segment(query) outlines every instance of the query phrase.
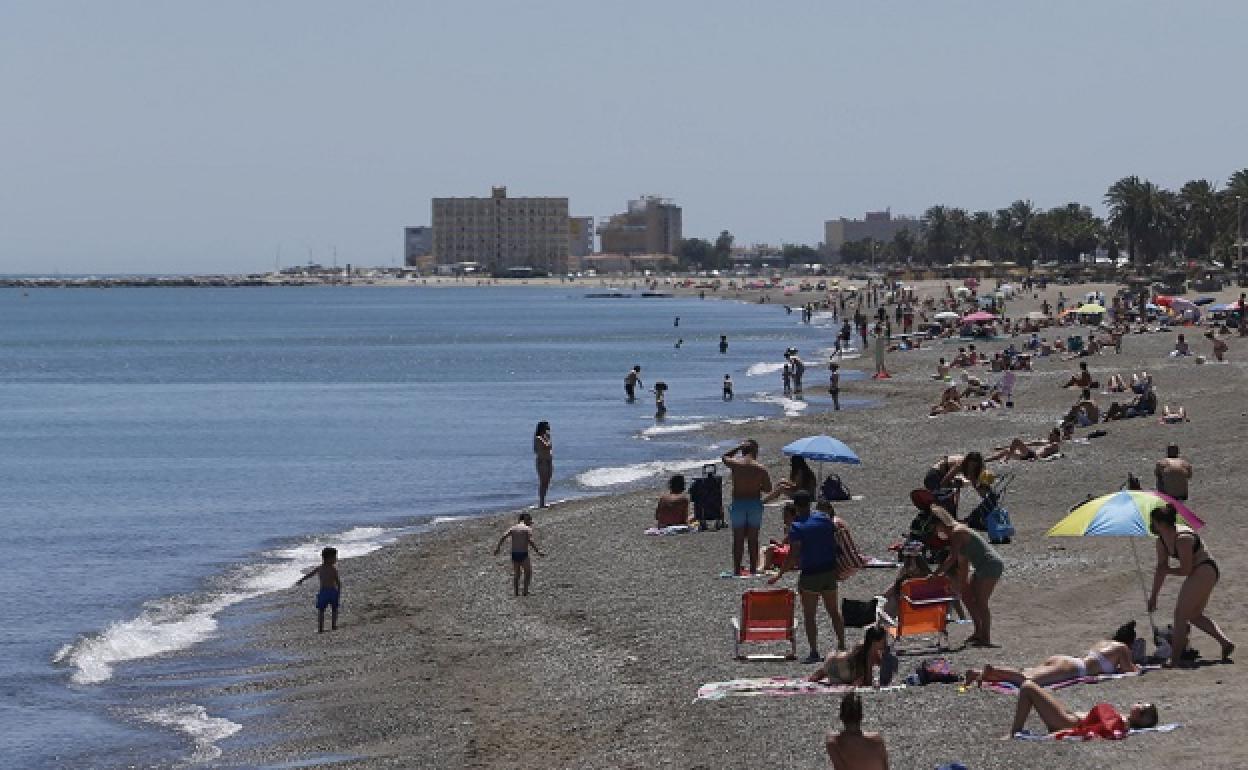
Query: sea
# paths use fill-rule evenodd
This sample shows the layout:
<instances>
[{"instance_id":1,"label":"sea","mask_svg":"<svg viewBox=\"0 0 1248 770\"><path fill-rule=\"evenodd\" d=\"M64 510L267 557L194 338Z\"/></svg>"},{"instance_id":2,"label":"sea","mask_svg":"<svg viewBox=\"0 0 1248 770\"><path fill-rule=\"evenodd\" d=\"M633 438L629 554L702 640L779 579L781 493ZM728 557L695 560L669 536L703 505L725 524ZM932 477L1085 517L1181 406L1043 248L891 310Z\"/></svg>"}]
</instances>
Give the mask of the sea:
<instances>
[{"instance_id":1,"label":"sea","mask_svg":"<svg viewBox=\"0 0 1248 770\"><path fill-rule=\"evenodd\" d=\"M248 719L260 706L245 699L203 698L204 684L261 659L246 639L257 598L288 588L328 544L338 546L348 574L351 559L455 518L533 505L537 496L531 438L537 421L550 421L556 456L552 501L652 485L674 471L694 474L726 448L706 433L712 426L735 425L744 438L752 421L829 408L823 363L834 336L832 318L819 313L809 325L781 305L666 297L586 298L596 287L572 286L19 289L0 289L0 508L4 529L5 616L0 628L0 752L7 766L27 768L229 765L231 749L262 738L248 733ZM790 345L808 361L806 401L782 397L780 367ZM626 404L622 379L634 364L641 365L645 392ZM657 420L649 386L666 382L668 416ZM724 374L734 379L735 399L721 400ZM841 379L858 377L850 362ZM847 396L846 409L866 403Z\"/></svg>"}]
</instances>

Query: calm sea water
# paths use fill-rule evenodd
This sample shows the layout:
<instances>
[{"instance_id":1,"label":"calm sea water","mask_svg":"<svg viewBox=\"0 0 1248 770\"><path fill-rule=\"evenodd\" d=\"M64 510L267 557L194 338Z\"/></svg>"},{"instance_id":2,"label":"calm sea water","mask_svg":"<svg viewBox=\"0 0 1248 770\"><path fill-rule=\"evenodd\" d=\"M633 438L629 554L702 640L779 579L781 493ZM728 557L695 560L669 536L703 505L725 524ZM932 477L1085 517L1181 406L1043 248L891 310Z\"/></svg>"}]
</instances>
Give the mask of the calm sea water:
<instances>
[{"instance_id":1,"label":"calm sea water","mask_svg":"<svg viewBox=\"0 0 1248 770\"><path fill-rule=\"evenodd\" d=\"M602 491L696 464L721 452L699 429L714 422L775 416L803 407L778 397L780 353L793 344L809 358L832 341L828 328L804 324L778 306L680 299L584 299L584 289L501 287L464 290L347 288L182 290L152 289L0 291L0 393L0 469L9 603L0 632L0 751L9 766L108 766L212 759L246 734L246 706L187 698L189 678L236 663L245 650L217 637L222 618L253 597L286 587L326 544L337 544L345 557L366 553L438 517L471 514L535 502L531 437L537 420L550 420L557 452L553 500ZM641 363L644 382L667 381L669 418L656 423L649 395L630 406L623 401L623 373ZM825 370L812 365L807 378L811 409L826 405L814 386L825 381ZM729 404L719 398L723 374L734 376L738 398ZM729 354L717 352L719 334L729 335Z\"/></svg>"}]
</instances>

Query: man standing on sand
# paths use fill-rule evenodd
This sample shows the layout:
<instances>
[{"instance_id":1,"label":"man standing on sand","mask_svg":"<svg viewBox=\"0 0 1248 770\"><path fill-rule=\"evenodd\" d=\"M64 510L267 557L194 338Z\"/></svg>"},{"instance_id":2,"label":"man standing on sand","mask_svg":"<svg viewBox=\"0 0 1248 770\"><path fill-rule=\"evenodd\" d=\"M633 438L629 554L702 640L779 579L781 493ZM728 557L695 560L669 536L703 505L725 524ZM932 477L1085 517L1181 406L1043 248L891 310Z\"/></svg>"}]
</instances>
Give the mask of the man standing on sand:
<instances>
[{"instance_id":1,"label":"man standing on sand","mask_svg":"<svg viewBox=\"0 0 1248 770\"><path fill-rule=\"evenodd\" d=\"M836 525L831 516L823 511L811 512L812 498L809 492L801 490L793 494L792 500L796 508L796 518L789 530L790 551L778 574L769 579L768 584L774 584L796 565L801 569L798 584L806 636L811 652L804 663L817 663L824 660L817 647L817 611L821 599L833 624L838 650L846 650L844 623L838 605L837 578L840 550Z\"/></svg>"},{"instance_id":2,"label":"man standing on sand","mask_svg":"<svg viewBox=\"0 0 1248 770\"><path fill-rule=\"evenodd\" d=\"M624 382L624 386L626 393L626 399L629 404L635 402L635 390L638 385L644 386L640 379L640 373L641 369L640 365L635 365L626 375Z\"/></svg>"},{"instance_id":3,"label":"man standing on sand","mask_svg":"<svg viewBox=\"0 0 1248 770\"><path fill-rule=\"evenodd\" d=\"M1155 467L1156 487L1158 491L1180 500L1187 501L1189 493L1188 484L1193 475L1193 468L1190 462L1179 456L1179 447L1173 443L1167 446L1167 457L1158 461Z\"/></svg>"},{"instance_id":4,"label":"man standing on sand","mask_svg":"<svg viewBox=\"0 0 1248 770\"><path fill-rule=\"evenodd\" d=\"M840 707L840 718L844 726L842 732L836 733L829 729L826 736L826 749L834 770L888 770L888 758L886 748L879 733L864 733L861 728L862 715L862 702L860 696L853 691L844 695Z\"/></svg>"},{"instance_id":5,"label":"man standing on sand","mask_svg":"<svg viewBox=\"0 0 1248 770\"><path fill-rule=\"evenodd\" d=\"M732 472L732 501L730 509L730 518L733 531L733 573L739 575L746 574L742 566L743 553L748 542L749 554L749 574L757 574L759 552L758 547L758 536L763 514L763 495L772 491L772 484L768 470L757 461L759 447L756 441L749 439L723 454L721 459Z\"/></svg>"}]
</instances>

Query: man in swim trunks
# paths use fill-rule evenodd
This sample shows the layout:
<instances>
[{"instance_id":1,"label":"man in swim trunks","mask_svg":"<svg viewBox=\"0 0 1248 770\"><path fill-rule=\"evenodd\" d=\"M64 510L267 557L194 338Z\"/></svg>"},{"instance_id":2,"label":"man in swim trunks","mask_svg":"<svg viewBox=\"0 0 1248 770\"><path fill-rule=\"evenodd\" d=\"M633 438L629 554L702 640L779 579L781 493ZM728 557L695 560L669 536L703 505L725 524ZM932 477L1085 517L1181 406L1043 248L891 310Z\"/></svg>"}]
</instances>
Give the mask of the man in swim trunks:
<instances>
[{"instance_id":1,"label":"man in swim trunks","mask_svg":"<svg viewBox=\"0 0 1248 770\"><path fill-rule=\"evenodd\" d=\"M635 400L635 390L638 385L644 386L640 379L640 373L641 369L640 365L635 365L626 375L624 382L624 386L628 403L633 403Z\"/></svg>"},{"instance_id":2,"label":"man in swim trunks","mask_svg":"<svg viewBox=\"0 0 1248 770\"><path fill-rule=\"evenodd\" d=\"M750 574L757 574L758 536L763 514L762 495L772 491L772 484L768 470L757 461L759 448L757 442L750 438L722 455L721 459L732 472L732 501L730 509L730 518L733 531L733 574L743 574L742 558L748 541Z\"/></svg>"},{"instance_id":3,"label":"man in swim trunks","mask_svg":"<svg viewBox=\"0 0 1248 770\"><path fill-rule=\"evenodd\" d=\"M332 608L331 623L331 630L336 630L338 621L341 585L340 578L336 567L337 551L334 547L327 547L322 550L322 564L300 578L295 585L299 585L316 574L319 578L320 588L317 593L316 606L318 613L318 633L324 633L324 615L327 608Z\"/></svg>"},{"instance_id":4,"label":"man in swim trunks","mask_svg":"<svg viewBox=\"0 0 1248 770\"><path fill-rule=\"evenodd\" d=\"M1189 492L1188 485L1193 473L1193 468L1190 462L1179 456L1179 447L1171 443L1167 448L1167 457L1158 461L1155 467L1156 489L1179 500L1187 500Z\"/></svg>"},{"instance_id":5,"label":"man in swim trunks","mask_svg":"<svg viewBox=\"0 0 1248 770\"><path fill-rule=\"evenodd\" d=\"M511 559L513 570L513 588L515 597L521 596L520 578L523 572L523 595L528 596L532 575L531 560L528 553L530 547L540 556L545 557L533 539L532 518L527 512L519 515L518 522L506 531L498 542L493 554L498 555L504 542L509 538L511 539Z\"/></svg>"}]
</instances>

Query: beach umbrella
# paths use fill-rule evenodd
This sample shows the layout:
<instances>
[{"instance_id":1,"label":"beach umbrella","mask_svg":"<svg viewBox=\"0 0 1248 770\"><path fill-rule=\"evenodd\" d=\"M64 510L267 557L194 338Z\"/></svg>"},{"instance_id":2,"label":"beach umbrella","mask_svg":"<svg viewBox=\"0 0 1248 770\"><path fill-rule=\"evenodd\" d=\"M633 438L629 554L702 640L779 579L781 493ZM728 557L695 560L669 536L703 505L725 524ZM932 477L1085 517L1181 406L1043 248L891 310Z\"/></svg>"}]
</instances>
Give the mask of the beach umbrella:
<instances>
[{"instance_id":1,"label":"beach umbrella","mask_svg":"<svg viewBox=\"0 0 1248 770\"><path fill-rule=\"evenodd\" d=\"M1203 296L1194 300L1194 304L1198 306L1202 306L1212 304L1216 302L1216 298L1209 296Z\"/></svg>"},{"instance_id":2,"label":"beach umbrella","mask_svg":"<svg viewBox=\"0 0 1248 770\"><path fill-rule=\"evenodd\" d=\"M1193 320L1199 319L1201 312L1197 306L1189 300L1181 298L1173 298L1170 306L1172 311L1184 316L1191 316Z\"/></svg>"},{"instance_id":3,"label":"beach umbrella","mask_svg":"<svg viewBox=\"0 0 1248 770\"><path fill-rule=\"evenodd\" d=\"M801 457L819 462L834 462L852 464L861 464L860 459L853 450L840 440L824 435L816 435L799 439L783 447L782 451L785 455Z\"/></svg>"},{"instance_id":4,"label":"beach umbrella","mask_svg":"<svg viewBox=\"0 0 1248 770\"><path fill-rule=\"evenodd\" d=\"M1103 306L1091 303L1087 303L1079 307L1076 312L1080 314L1094 314L1096 315L1103 314L1107 311Z\"/></svg>"},{"instance_id":5,"label":"beach umbrella","mask_svg":"<svg viewBox=\"0 0 1248 770\"><path fill-rule=\"evenodd\" d=\"M1045 314L1039 311L1032 311L1027 314L1027 320L1037 321L1046 320Z\"/></svg>"},{"instance_id":6,"label":"beach umbrella","mask_svg":"<svg viewBox=\"0 0 1248 770\"><path fill-rule=\"evenodd\" d=\"M957 312L951 311L942 311L935 314L933 318L938 321L958 320L960 316Z\"/></svg>"},{"instance_id":7,"label":"beach umbrella","mask_svg":"<svg viewBox=\"0 0 1248 770\"><path fill-rule=\"evenodd\" d=\"M1135 538L1150 536L1148 516L1155 507L1169 503L1174 505L1179 516L1193 531L1202 528L1205 524L1187 506L1166 494L1149 490L1122 490L1115 493L1089 500L1074 508L1071 512L1048 531L1048 536L1116 536L1129 537L1141 587L1147 597L1143 573L1135 543ZM1154 622L1150 612L1150 626Z\"/></svg>"},{"instance_id":8,"label":"beach umbrella","mask_svg":"<svg viewBox=\"0 0 1248 770\"><path fill-rule=\"evenodd\" d=\"M1175 298L1167 295L1157 295L1154 299L1154 303L1159 306L1166 307L1170 307Z\"/></svg>"},{"instance_id":9,"label":"beach umbrella","mask_svg":"<svg viewBox=\"0 0 1248 770\"><path fill-rule=\"evenodd\" d=\"M962 318L963 322L980 323L992 322L998 319L994 314L984 311L977 311L967 315Z\"/></svg>"}]
</instances>

